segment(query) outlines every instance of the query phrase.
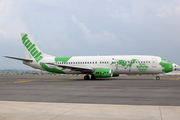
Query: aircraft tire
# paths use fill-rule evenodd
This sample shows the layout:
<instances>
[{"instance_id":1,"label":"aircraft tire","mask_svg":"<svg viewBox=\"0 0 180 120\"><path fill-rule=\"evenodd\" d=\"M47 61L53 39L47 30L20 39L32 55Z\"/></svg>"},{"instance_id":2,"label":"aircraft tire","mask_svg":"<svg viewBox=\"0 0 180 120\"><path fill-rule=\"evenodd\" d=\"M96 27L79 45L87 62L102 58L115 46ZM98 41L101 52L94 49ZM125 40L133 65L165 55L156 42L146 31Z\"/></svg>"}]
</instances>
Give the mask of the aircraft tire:
<instances>
[{"instance_id":1,"label":"aircraft tire","mask_svg":"<svg viewBox=\"0 0 180 120\"><path fill-rule=\"evenodd\" d=\"M84 80L89 80L89 76L84 76Z\"/></svg>"},{"instance_id":2,"label":"aircraft tire","mask_svg":"<svg viewBox=\"0 0 180 120\"><path fill-rule=\"evenodd\" d=\"M160 77L158 76L156 76L156 80L160 80Z\"/></svg>"}]
</instances>

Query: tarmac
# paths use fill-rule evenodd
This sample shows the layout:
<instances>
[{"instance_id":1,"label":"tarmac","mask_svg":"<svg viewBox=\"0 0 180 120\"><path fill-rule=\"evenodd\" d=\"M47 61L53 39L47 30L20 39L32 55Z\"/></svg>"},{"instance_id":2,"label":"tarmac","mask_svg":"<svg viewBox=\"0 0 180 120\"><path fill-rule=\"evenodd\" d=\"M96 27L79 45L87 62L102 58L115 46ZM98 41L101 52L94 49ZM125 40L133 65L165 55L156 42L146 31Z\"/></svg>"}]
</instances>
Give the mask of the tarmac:
<instances>
[{"instance_id":1,"label":"tarmac","mask_svg":"<svg viewBox=\"0 0 180 120\"><path fill-rule=\"evenodd\" d=\"M83 80L83 76L67 75L0 75L0 120L4 120L8 119L12 120L27 119L32 120L36 119L51 120L55 120L59 119L68 120L72 119L75 120L88 120L92 119L103 120L180 120L180 76L161 76L161 80L155 80L153 76L123 76L103 79L91 80Z\"/></svg>"}]
</instances>

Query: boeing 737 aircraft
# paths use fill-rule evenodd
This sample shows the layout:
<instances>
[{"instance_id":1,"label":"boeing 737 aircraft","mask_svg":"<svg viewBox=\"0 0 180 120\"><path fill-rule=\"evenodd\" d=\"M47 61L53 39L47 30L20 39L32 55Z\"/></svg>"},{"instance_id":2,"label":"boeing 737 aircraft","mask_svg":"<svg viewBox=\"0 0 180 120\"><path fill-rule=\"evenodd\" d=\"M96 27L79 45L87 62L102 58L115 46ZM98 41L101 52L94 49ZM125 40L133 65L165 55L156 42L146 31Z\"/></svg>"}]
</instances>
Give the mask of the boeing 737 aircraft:
<instances>
[{"instance_id":1,"label":"boeing 737 aircraft","mask_svg":"<svg viewBox=\"0 0 180 120\"><path fill-rule=\"evenodd\" d=\"M119 74L158 74L167 73L177 69L178 65L175 64L164 58L162 58L157 56L135 55L130 55L108 56L84 56L62 57L57 57L43 53L26 33L21 33L22 38L22 42L24 46L25 54L26 58L21 58L6 56L5 57L23 61L24 64L32 67L36 69L38 69L50 72L62 74L86 74L84 77L85 80L90 79L89 74L91 77L91 79L102 78L108 77L119 76ZM161 78L158 76L155 77L158 81Z\"/></svg>"}]
</instances>

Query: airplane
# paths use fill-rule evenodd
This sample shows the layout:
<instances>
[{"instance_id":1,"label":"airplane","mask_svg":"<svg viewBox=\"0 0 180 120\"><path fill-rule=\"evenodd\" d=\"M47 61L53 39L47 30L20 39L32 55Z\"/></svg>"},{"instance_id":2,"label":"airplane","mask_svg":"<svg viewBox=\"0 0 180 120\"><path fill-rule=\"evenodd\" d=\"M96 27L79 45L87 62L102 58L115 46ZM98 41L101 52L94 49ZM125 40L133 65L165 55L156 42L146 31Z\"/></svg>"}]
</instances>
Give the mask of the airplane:
<instances>
[{"instance_id":1,"label":"airplane","mask_svg":"<svg viewBox=\"0 0 180 120\"><path fill-rule=\"evenodd\" d=\"M115 77L120 75L118 74L127 74L131 75L136 74L157 74L156 76L156 80L159 80L160 78L159 74L167 73L177 69L178 65L164 58L156 56L140 55L128 55L96 56L78 56L62 57L58 57L46 54L42 52L41 51L27 33L21 33L22 41L24 48L26 58L20 58L8 56L3 56L5 57L22 61L23 63L24 64L29 66L33 68L54 73L63 74L87 74L84 76L84 80L100 78Z\"/></svg>"}]
</instances>

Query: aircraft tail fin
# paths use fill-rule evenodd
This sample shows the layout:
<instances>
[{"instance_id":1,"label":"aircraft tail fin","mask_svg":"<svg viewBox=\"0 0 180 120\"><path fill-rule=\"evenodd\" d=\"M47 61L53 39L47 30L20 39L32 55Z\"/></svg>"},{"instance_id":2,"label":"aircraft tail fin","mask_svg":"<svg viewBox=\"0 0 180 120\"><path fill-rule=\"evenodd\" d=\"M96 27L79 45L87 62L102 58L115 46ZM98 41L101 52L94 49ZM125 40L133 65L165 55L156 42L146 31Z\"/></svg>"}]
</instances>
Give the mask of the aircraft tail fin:
<instances>
[{"instance_id":1,"label":"aircraft tail fin","mask_svg":"<svg viewBox=\"0 0 180 120\"><path fill-rule=\"evenodd\" d=\"M25 55L27 59L35 59L36 61L37 62L38 62L44 58L45 57L53 57L50 55L46 54L42 52L41 51L34 42L29 36L27 33L21 33L22 40L23 46L24 44Z\"/></svg>"}]
</instances>

